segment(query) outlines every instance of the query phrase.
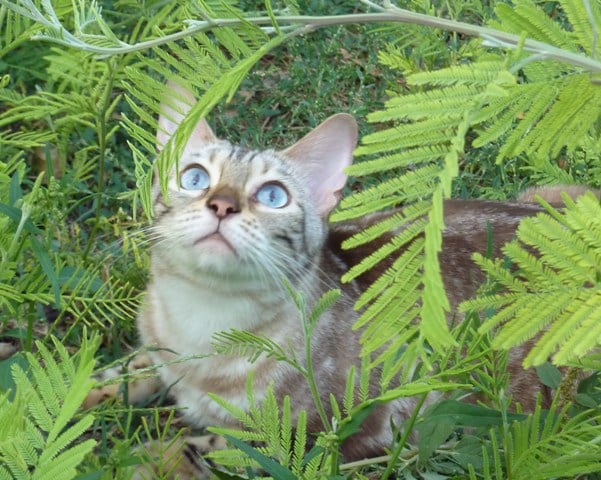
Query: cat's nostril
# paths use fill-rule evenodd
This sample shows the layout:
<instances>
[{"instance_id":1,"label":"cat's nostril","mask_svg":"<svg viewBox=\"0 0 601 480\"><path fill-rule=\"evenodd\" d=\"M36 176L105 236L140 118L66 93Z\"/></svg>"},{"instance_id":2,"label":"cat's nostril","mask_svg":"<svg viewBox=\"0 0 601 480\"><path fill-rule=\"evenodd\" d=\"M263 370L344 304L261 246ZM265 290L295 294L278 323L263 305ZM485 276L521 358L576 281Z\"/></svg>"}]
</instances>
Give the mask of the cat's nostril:
<instances>
[{"instance_id":1,"label":"cat's nostril","mask_svg":"<svg viewBox=\"0 0 601 480\"><path fill-rule=\"evenodd\" d=\"M238 201L234 198L230 196L224 195L216 195L208 201L208 207L215 212L216 216L222 218L226 216L234 213L238 213L240 210Z\"/></svg>"}]
</instances>

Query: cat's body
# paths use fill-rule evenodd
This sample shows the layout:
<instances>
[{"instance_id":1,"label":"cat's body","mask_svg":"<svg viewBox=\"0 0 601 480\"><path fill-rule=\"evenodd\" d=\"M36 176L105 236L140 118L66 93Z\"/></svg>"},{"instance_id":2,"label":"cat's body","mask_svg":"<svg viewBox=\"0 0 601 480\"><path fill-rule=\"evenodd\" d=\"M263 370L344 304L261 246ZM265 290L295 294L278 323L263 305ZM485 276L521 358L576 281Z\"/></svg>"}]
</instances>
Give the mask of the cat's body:
<instances>
[{"instance_id":1,"label":"cat's body","mask_svg":"<svg viewBox=\"0 0 601 480\"><path fill-rule=\"evenodd\" d=\"M215 138L204 122L193 136L179 164L179 186L175 176L171 184L169 205L157 191L155 207L157 218L152 234L158 239L152 250L151 282L148 288L147 303L139 317L138 326L144 343L160 347L152 354L155 364L165 364L183 356L206 356L161 367L161 375L189 422L196 426L236 424L208 394L213 393L241 408L247 408L246 382L250 373L254 371L254 395L259 400L272 382L277 396L290 395L295 413L304 408L309 412L308 428L317 432L320 427L307 382L289 365L263 356L253 363L235 356L215 356L211 343L215 332L236 329L265 335L278 344L295 351L300 361L304 360L304 343L299 311L282 280L287 279L295 290L303 292L310 307L326 291L339 286L339 278L346 269L346 264L322 246L328 237L327 215L337 202L337 196L346 179L341 170L349 164L356 139L356 126L351 116L341 115L332 118L318 130L285 152L243 150ZM356 284L343 287L347 294L336 306L321 317L312 344L319 389L325 395L333 391L340 399L350 366L358 363L358 334L351 329L356 317L352 304L360 292ZM349 458L368 455L380 450L392 440L390 429L385 428L394 409L383 407L379 426L356 441L348 443L347 454ZM332 148L332 167L321 164L323 154ZM175 125L163 118L162 126L169 135ZM413 400L406 400L403 410L410 410ZM206 182L206 188L195 188Z\"/></svg>"},{"instance_id":2,"label":"cat's body","mask_svg":"<svg viewBox=\"0 0 601 480\"><path fill-rule=\"evenodd\" d=\"M282 281L283 277L306 296L309 309L327 289L342 288L343 298L320 318L311 342L318 387L327 406L330 392L341 400L350 366L359 364L359 333L351 328L357 317L352 305L379 272L371 272L351 283L340 285L339 276L389 238L385 237L355 250L341 250L340 242L387 214L375 215L350 223L327 227L327 216L335 206L346 179L343 169L350 163L357 136L355 121L346 114L333 117L284 152L243 150L215 137L204 120L197 126L171 178L168 201L155 185L155 223L152 230L155 241L152 251L151 282L138 325L143 343L159 347L151 353L153 362L161 365L161 377L192 426L236 425L232 418L207 395L212 392L244 410L247 406L246 386L248 375L254 371L254 394L259 400L271 382L278 397L290 395L294 412L307 409L309 431L322 430L306 380L287 364L262 356L252 364L242 357L215 355L211 342L215 332L237 329L265 335L275 342L296 352L299 360L304 361L303 334L298 310ZM485 253L492 237L496 255L501 245L513 237L519 220L542 210L536 204L449 200L445 205L445 230L440 260L445 286L453 306L473 294L484 278L470 258L474 251ZM390 422L398 423L412 414L417 400L404 398L380 407L344 445L343 452L347 460L381 453L392 441ZM164 109L159 121L158 146L163 148L194 101L188 94L173 86L180 99ZM538 390L533 372L515 377L511 386L520 401L530 403ZM180 357L199 357L177 362Z\"/></svg>"}]
</instances>

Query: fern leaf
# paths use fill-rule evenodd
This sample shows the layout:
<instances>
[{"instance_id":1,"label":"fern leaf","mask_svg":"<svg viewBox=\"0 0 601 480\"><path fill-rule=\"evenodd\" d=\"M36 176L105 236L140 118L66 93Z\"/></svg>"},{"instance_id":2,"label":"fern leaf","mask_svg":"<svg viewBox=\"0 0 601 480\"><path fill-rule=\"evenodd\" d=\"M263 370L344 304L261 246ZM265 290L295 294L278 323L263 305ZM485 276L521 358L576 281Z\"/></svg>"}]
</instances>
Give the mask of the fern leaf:
<instances>
[{"instance_id":1,"label":"fern leaf","mask_svg":"<svg viewBox=\"0 0 601 480\"><path fill-rule=\"evenodd\" d=\"M264 336L257 335L250 332L234 329L227 332L219 332L214 335L213 340L213 345L217 353L230 355L235 354L241 356L248 357L250 362L256 361L258 357L264 354L277 360L282 361L298 366L294 359L294 355L290 356L290 352L286 352L281 346L270 339Z\"/></svg>"},{"instance_id":2,"label":"fern leaf","mask_svg":"<svg viewBox=\"0 0 601 480\"><path fill-rule=\"evenodd\" d=\"M65 379L61 370L52 355L44 345L40 343L40 354L44 363L44 367L35 362L30 365L30 372L39 392L44 405L44 409L54 418L60 410L60 399L65 397L67 390L66 384L64 385Z\"/></svg>"},{"instance_id":3,"label":"fern leaf","mask_svg":"<svg viewBox=\"0 0 601 480\"><path fill-rule=\"evenodd\" d=\"M376 187L371 188L348 197L341 202L339 211L333 217L333 221L346 220L371 213L390 206L398 205L401 198L410 200L426 198L431 195L432 190L441 171L438 164L424 166L399 177L383 182Z\"/></svg>"},{"instance_id":4,"label":"fern leaf","mask_svg":"<svg viewBox=\"0 0 601 480\"><path fill-rule=\"evenodd\" d=\"M281 418L279 421L280 428L275 431L276 435L275 436L274 443L278 444L279 448L277 458L283 459L280 461L285 465L290 465L292 457L292 448L293 430L290 397L285 397L281 409ZM275 423L278 423L277 415Z\"/></svg>"},{"instance_id":5,"label":"fern leaf","mask_svg":"<svg viewBox=\"0 0 601 480\"><path fill-rule=\"evenodd\" d=\"M374 173L384 172L426 163L433 162L444 157L446 150L440 146L426 146L422 148L418 147L399 152L389 155L383 155L376 159L364 161L358 164L351 165L347 170L348 174L354 176L355 172L359 172L363 176L370 175Z\"/></svg>"},{"instance_id":6,"label":"fern leaf","mask_svg":"<svg viewBox=\"0 0 601 480\"><path fill-rule=\"evenodd\" d=\"M547 295L529 295L529 302L525 302L521 309L515 312L515 318L507 322L504 329L495 337L493 344L502 348L510 348L509 345L514 345L517 343L522 343L531 338L538 332L543 330L549 323L558 321L566 305L576 300L577 298L572 291L564 292L559 292L555 291Z\"/></svg>"},{"instance_id":7,"label":"fern leaf","mask_svg":"<svg viewBox=\"0 0 601 480\"><path fill-rule=\"evenodd\" d=\"M249 406L248 413L211 394L214 399L241 422L245 429L210 428L211 431L236 440L234 445L238 447L238 451L226 450L211 452L210 458L223 465L243 465L254 466L263 465L263 459L268 458L273 459L269 465L276 469L281 468L296 473L306 468L304 453L306 446L306 415L304 411L299 412L294 430L292 424L291 400L288 396L284 398L280 408L272 388L268 388L265 396L259 405L252 397L252 386L249 382ZM244 447L241 442L251 442L261 442L262 446L252 451ZM242 453L244 458L239 458Z\"/></svg>"},{"instance_id":8,"label":"fern leaf","mask_svg":"<svg viewBox=\"0 0 601 480\"><path fill-rule=\"evenodd\" d=\"M601 94L595 86L590 83L590 79L585 75L567 77L561 85L561 90L556 101L538 123L536 131L526 136L523 142L529 142L520 148L530 154L547 150L550 157L556 157L563 146L572 151L574 147L574 138L565 136L564 131L567 126L570 130L577 127L580 137L590 129L597 119L601 111L601 107L591 110L582 111L587 104L601 101ZM587 112L587 116L582 115Z\"/></svg>"},{"instance_id":9,"label":"fern leaf","mask_svg":"<svg viewBox=\"0 0 601 480\"><path fill-rule=\"evenodd\" d=\"M499 150L497 161L498 162L505 158L517 155L523 150L522 143L524 137L533 129L536 124L545 114L554 100L555 101L558 91L552 86L547 85L547 88L541 89L539 85L535 92L531 88L527 88L524 94L525 101L519 103L518 106L524 108L519 112L512 110L515 115L514 119L522 117L519 122L504 141L503 145ZM518 88L514 89L516 95L520 95L522 89ZM478 145L484 145L483 141L479 140Z\"/></svg>"},{"instance_id":10,"label":"fern leaf","mask_svg":"<svg viewBox=\"0 0 601 480\"><path fill-rule=\"evenodd\" d=\"M492 84L501 85L512 85L516 83L515 77L505 70L504 61L497 57L491 60L485 60L472 64L468 64L450 67L432 72L422 72L411 75L408 79L408 84L418 86L422 85L439 86L462 85L468 85L484 87L488 87Z\"/></svg>"},{"instance_id":11,"label":"fern leaf","mask_svg":"<svg viewBox=\"0 0 601 480\"><path fill-rule=\"evenodd\" d=\"M493 100L479 112L474 117L474 124L485 124L486 128L478 128L478 137L473 141L473 146L478 148L495 141L504 135L508 134L518 119L524 115L524 111L528 113L534 97L540 89L536 86L533 90L530 85L524 85L519 88L507 90L513 94ZM505 144L511 141L505 140Z\"/></svg>"},{"instance_id":12,"label":"fern leaf","mask_svg":"<svg viewBox=\"0 0 601 480\"><path fill-rule=\"evenodd\" d=\"M489 259L478 253L474 253L472 257L475 263L486 273L488 278L497 283L512 293L526 293L527 289L519 279L513 276L508 269L505 261L501 259Z\"/></svg>"},{"instance_id":13,"label":"fern leaf","mask_svg":"<svg viewBox=\"0 0 601 480\"><path fill-rule=\"evenodd\" d=\"M54 422L53 428L48 433L48 442L53 441L63 430L74 416L81 406L94 383L92 379L92 374L95 362L94 358L94 354L98 347L99 341L98 337L89 340L84 337L79 351L75 358L77 362L77 368L71 376L67 377L70 388L64 399L61 411L57 416ZM66 352L61 344L55 340L55 347L59 350L63 350L63 354L66 358Z\"/></svg>"},{"instance_id":14,"label":"fern leaf","mask_svg":"<svg viewBox=\"0 0 601 480\"><path fill-rule=\"evenodd\" d=\"M358 300L355 307L358 309L362 309L370 304L377 298L381 298L380 305L374 305L374 312L369 307L361 316L361 320L356 324L356 328L363 327L367 321L377 315L377 312L383 309L386 302L384 295L389 295L392 299L395 295L394 290L389 292L389 288L394 288L402 276L402 272L407 271L416 273L420 268L421 256L423 246L419 241L414 241L407 248L381 276L364 291Z\"/></svg>"},{"instance_id":15,"label":"fern leaf","mask_svg":"<svg viewBox=\"0 0 601 480\"><path fill-rule=\"evenodd\" d=\"M567 0L559 0L562 9L565 13L573 30L579 46L581 46L588 55L594 56L595 38L594 30L601 24L601 12L597 2L578 2Z\"/></svg>"},{"instance_id":16,"label":"fern leaf","mask_svg":"<svg viewBox=\"0 0 601 480\"><path fill-rule=\"evenodd\" d=\"M601 449L597 441L600 431L597 415L588 411L569 419L565 409L559 411L554 406L543 423L540 404L532 415L522 421L515 422L511 425L504 442L511 450L506 475L521 479L545 479L568 474L577 476L599 471L598 459ZM540 430L539 425L543 426Z\"/></svg>"},{"instance_id":17,"label":"fern leaf","mask_svg":"<svg viewBox=\"0 0 601 480\"><path fill-rule=\"evenodd\" d=\"M309 333L312 332L320 317L336 303L342 296L342 292L338 289L334 289L326 292L320 297L313 307L312 311L309 314L307 320L309 329Z\"/></svg>"},{"instance_id":18,"label":"fern leaf","mask_svg":"<svg viewBox=\"0 0 601 480\"><path fill-rule=\"evenodd\" d=\"M396 335L411 323L412 317L417 311L415 305L419 300L421 293L419 288L421 284L421 278L415 276L407 285L407 293L403 295L385 292L381 296L378 302L375 303L362 314L357 321L357 325L361 326L369 322L373 323L366 327L362 335L363 348L365 352L370 352L377 351L380 347L389 343L392 339L396 339ZM373 318L377 316L378 322L373 322ZM395 311L396 315L391 312Z\"/></svg>"},{"instance_id":19,"label":"fern leaf","mask_svg":"<svg viewBox=\"0 0 601 480\"><path fill-rule=\"evenodd\" d=\"M420 120L432 117L440 119L447 118L456 118L461 115L463 106L482 90L471 85L453 85L455 86L434 90L430 90L409 95L397 96L386 102L384 110L372 113L368 117L369 122L383 122L391 120Z\"/></svg>"},{"instance_id":20,"label":"fern leaf","mask_svg":"<svg viewBox=\"0 0 601 480\"><path fill-rule=\"evenodd\" d=\"M128 319L135 318L140 307L142 294L132 285L115 278L105 282L99 282L98 269L83 271L76 268L65 282L63 289L63 301L66 306L66 311L87 325L93 323L103 326L111 324L117 319Z\"/></svg>"},{"instance_id":21,"label":"fern leaf","mask_svg":"<svg viewBox=\"0 0 601 480\"><path fill-rule=\"evenodd\" d=\"M551 20L541 8L528 0L521 0L514 5L498 4L495 8L495 12L500 19L504 29L520 35L525 34L530 38L556 46L573 52L577 47L571 35L565 30L561 26L558 22Z\"/></svg>"},{"instance_id":22,"label":"fern leaf","mask_svg":"<svg viewBox=\"0 0 601 480\"><path fill-rule=\"evenodd\" d=\"M307 438L306 423L306 411L301 411L298 416L295 433L294 442L290 465L293 472L298 475L303 471L304 455L306 447Z\"/></svg>"},{"instance_id":23,"label":"fern leaf","mask_svg":"<svg viewBox=\"0 0 601 480\"><path fill-rule=\"evenodd\" d=\"M515 293L505 293L484 297L465 304L477 308L498 308L498 312L484 322L480 329L481 333L488 331L494 326L503 325L493 342L496 347L511 348L541 332L545 332L525 360L526 366L543 363L551 354L554 362L563 364L583 356L598 345L598 307L601 296L598 282L601 253L601 208L597 199L590 193L579 198L576 203L570 203L563 215L553 210L529 219L519 226L517 234L518 240L507 245L504 252L518 267L513 280L508 279L508 273L499 262L487 264L487 271L503 285L510 286Z\"/></svg>"},{"instance_id":24,"label":"fern leaf","mask_svg":"<svg viewBox=\"0 0 601 480\"><path fill-rule=\"evenodd\" d=\"M35 391L35 388L23 370L18 365L12 364L11 372L16 384L23 385L26 390L31 391L29 402L29 411L35 422L37 427L44 431L49 431L52 427L52 417L48 412L39 393Z\"/></svg>"},{"instance_id":25,"label":"fern leaf","mask_svg":"<svg viewBox=\"0 0 601 480\"><path fill-rule=\"evenodd\" d=\"M49 349L38 343L40 358L31 353L27 354L31 378L16 363L12 365L12 374L15 381L16 389L14 398L11 403L5 396L0 403L0 419L6 420L5 415L20 412L22 421L9 420L11 427L10 434L0 442L0 456L5 467L0 474L4 476L9 472L15 478L31 479L62 478L73 478L77 467L94 446L95 441L90 439L74 446L74 442L93 424L93 418L90 414L74 422L72 422L85 397L89 392L92 383L90 379L94 363L94 355L99 345L99 337L94 337L90 340L84 340L79 353L73 358L59 342L54 339L56 355L52 355ZM65 386L53 388L60 378ZM44 368L38 363L41 358L44 362Z\"/></svg>"},{"instance_id":26,"label":"fern leaf","mask_svg":"<svg viewBox=\"0 0 601 480\"><path fill-rule=\"evenodd\" d=\"M577 356L581 356L596 346L599 336L594 336L597 324L593 323L599 316L597 308L600 301L598 292L583 292L575 300L543 335L540 340L530 351L525 361L529 364L537 365L546 362L551 356L558 345L563 345L563 350ZM556 359L558 363L565 363L569 362L569 357L558 353ZM565 345L571 342L571 338L579 339L576 345ZM582 298L588 293L589 298ZM575 324L578 330L574 333Z\"/></svg>"},{"instance_id":27,"label":"fern leaf","mask_svg":"<svg viewBox=\"0 0 601 480\"><path fill-rule=\"evenodd\" d=\"M364 259L357 265L351 268L342 278L343 283L349 281L355 278L371 269L378 263L390 257L396 251L404 247L413 240L420 234L425 223L421 222L415 222L407 228L391 239L391 241L381 247Z\"/></svg>"},{"instance_id":28,"label":"fern leaf","mask_svg":"<svg viewBox=\"0 0 601 480\"><path fill-rule=\"evenodd\" d=\"M91 452L96 442L92 438L71 447L67 450L53 458L46 464L40 464L32 476L32 480L52 480L62 476L69 478L73 478L77 473L76 467L81 463L85 456ZM91 416L89 423L86 427L87 428L94 422Z\"/></svg>"},{"instance_id":29,"label":"fern leaf","mask_svg":"<svg viewBox=\"0 0 601 480\"><path fill-rule=\"evenodd\" d=\"M362 140L363 146L358 147L355 153L356 155L377 154L393 151L406 148L419 147L448 143L449 137L449 129L450 125L449 118L429 118L426 120L408 124L402 124L393 128L382 130L364 137Z\"/></svg>"},{"instance_id":30,"label":"fern leaf","mask_svg":"<svg viewBox=\"0 0 601 480\"><path fill-rule=\"evenodd\" d=\"M342 245L344 249L354 248L361 245L367 244L380 237L388 233L398 232L400 235L403 231L403 226L407 224L418 223L427 213L430 207L430 202L417 202L411 204L399 211L373 224L344 241ZM407 195L407 201L413 200L412 195ZM371 221L370 217L367 217L367 222ZM415 228L420 229L420 225Z\"/></svg>"}]
</instances>

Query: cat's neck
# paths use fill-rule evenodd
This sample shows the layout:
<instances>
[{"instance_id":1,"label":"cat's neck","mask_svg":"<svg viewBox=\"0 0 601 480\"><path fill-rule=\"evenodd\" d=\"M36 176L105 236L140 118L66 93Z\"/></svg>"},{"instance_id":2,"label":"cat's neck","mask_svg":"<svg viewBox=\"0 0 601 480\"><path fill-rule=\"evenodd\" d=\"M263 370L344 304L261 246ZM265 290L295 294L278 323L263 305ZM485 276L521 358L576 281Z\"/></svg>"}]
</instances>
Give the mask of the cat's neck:
<instances>
[{"instance_id":1,"label":"cat's neck","mask_svg":"<svg viewBox=\"0 0 601 480\"><path fill-rule=\"evenodd\" d=\"M173 326L183 334L197 339L206 338L208 343L214 332L235 329L256 331L278 319L294 322L298 321L298 310L290 293L285 286L282 279L228 277L209 274L195 274L183 269L176 270L155 259L153 262L152 275L154 279L149 288L149 293L161 311L160 315L165 318L177 319ZM309 293L310 298L318 283L317 269L311 269L291 285L293 289Z\"/></svg>"}]
</instances>

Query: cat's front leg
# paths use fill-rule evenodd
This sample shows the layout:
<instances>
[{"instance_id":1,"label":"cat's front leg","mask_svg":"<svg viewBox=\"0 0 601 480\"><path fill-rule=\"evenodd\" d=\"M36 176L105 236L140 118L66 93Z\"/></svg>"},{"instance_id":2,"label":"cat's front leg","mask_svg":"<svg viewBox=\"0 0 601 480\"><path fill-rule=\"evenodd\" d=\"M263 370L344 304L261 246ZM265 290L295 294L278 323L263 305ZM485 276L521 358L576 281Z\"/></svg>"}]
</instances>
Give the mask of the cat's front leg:
<instances>
[{"instance_id":1,"label":"cat's front leg","mask_svg":"<svg viewBox=\"0 0 601 480\"><path fill-rule=\"evenodd\" d=\"M163 385L159 377L155 375L151 376L141 376L140 372L146 371L152 367L153 363L149 355L143 353L135 356L127 365L127 398L129 403L134 404L141 404L152 395L160 391ZM115 382L93 389L87 396L83 403L82 408L87 409L99 404L109 399L119 397L123 391L123 384L120 382ZM123 377L124 373L122 368L116 367L104 371L100 374L98 380L105 382Z\"/></svg>"},{"instance_id":2,"label":"cat's front leg","mask_svg":"<svg viewBox=\"0 0 601 480\"><path fill-rule=\"evenodd\" d=\"M185 436L163 441L158 440L145 443L141 449L143 463L136 467L132 480L154 480L158 479L165 480L203 480L211 478L211 462L205 459L205 455L213 451L228 448L225 439L219 435L208 434L200 436Z\"/></svg>"}]
</instances>

